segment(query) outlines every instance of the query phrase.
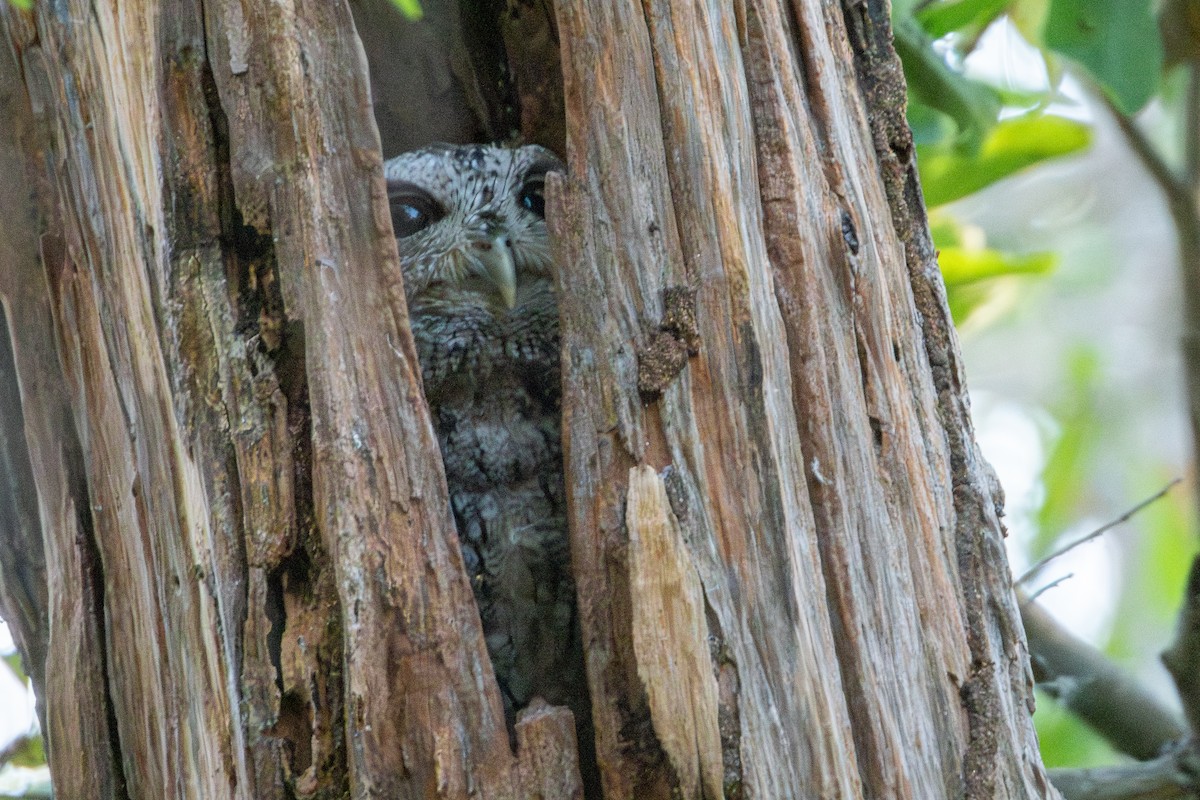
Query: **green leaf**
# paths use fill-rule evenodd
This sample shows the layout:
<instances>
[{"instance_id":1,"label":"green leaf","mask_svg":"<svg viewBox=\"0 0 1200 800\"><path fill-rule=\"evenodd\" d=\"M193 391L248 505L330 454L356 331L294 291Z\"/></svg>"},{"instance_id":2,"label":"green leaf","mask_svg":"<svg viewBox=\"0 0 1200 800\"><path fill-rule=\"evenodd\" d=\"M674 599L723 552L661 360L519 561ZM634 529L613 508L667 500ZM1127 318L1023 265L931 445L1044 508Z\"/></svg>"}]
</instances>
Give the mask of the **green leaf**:
<instances>
[{"instance_id":1,"label":"green leaf","mask_svg":"<svg viewBox=\"0 0 1200 800\"><path fill-rule=\"evenodd\" d=\"M1163 47L1157 24L1151 12L1151 0L1051 0L1043 34L1045 45L1083 66L1123 113L1132 115L1144 106L1155 93L1162 73Z\"/></svg>"},{"instance_id":2,"label":"green leaf","mask_svg":"<svg viewBox=\"0 0 1200 800\"><path fill-rule=\"evenodd\" d=\"M1024 111L1028 113L1043 113L1052 102L1068 102L1057 96L1053 90L1026 90L1007 88L998 88L997 93L1006 109L1010 109L1014 111Z\"/></svg>"},{"instance_id":3,"label":"green leaf","mask_svg":"<svg viewBox=\"0 0 1200 800\"><path fill-rule=\"evenodd\" d=\"M974 311L995 297L1001 286L998 280L1014 276L1046 273L1057 265L1057 254L1048 252L1028 254L1015 254L984 247L979 244L961 245L960 241L979 237L963 235L963 229L950 219L932 223L931 229L939 252L939 264L947 292L947 302L956 325L963 325Z\"/></svg>"},{"instance_id":4,"label":"green leaf","mask_svg":"<svg viewBox=\"0 0 1200 800\"><path fill-rule=\"evenodd\" d=\"M1111 634L1105 649L1111 657L1135 663L1143 662L1148 653L1161 649L1165 640L1160 637L1174 626L1195 552L1194 529L1195 516L1188 490L1182 486L1177 487L1132 518L1117 535L1121 536L1121 591ZM1157 492L1175 476L1177 467L1137 463L1140 456L1134 455L1124 464L1128 469L1128 505Z\"/></svg>"},{"instance_id":5,"label":"green leaf","mask_svg":"<svg viewBox=\"0 0 1200 800\"><path fill-rule=\"evenodd\" d=\"M1142 621L1152 617L1160 629L1168 629L1176 619L1179 603L1184 594L1192 560L1196 555L1194 532L1193 508L1186 486L1179 486L1162 499L1143 511L1140 526L1146 531L1150 545L1145 557L1137 564L1139 587L1142 591L1138 592L1139 608L1143 609ZM1157 489L1147 487L1148 482L1143 478L1138 492L1147 496ZM1170 476L1159 474L1157 483L1166 484Z\"/></svg>"},{"instance_id":6,"label":"green leaf","mask_svg":"<svg viewBox=\"0 0 1200 800\"><path fill-rule=\"evenodd\" d=\"M936 248L940 251L944 249L962 245L964 239L963 234L964 227L955 218L943 211L934 210L929 213L930 232Z\"/></svg>"},{"instance_id":7,"label":"green leaf","mask_svg":"<svg viewBox=\"0 0 1200 800\"><path fill-rule=\"evenodd\" d=\"M993 297L995 287L984 284L971 284L955 287L947 287L947 303L953 320L956 326L961 327L971 315Z\"/></svg>"},{"instance_id":8,"label":"green leaf","mask_svg":"<svg viewBox=\"0 0 1200 800\"><path fill-rule=\"evenodd\" d=\"M945 0L926 5L917 12L916 18L932 37L939 38L953 32L964 32L973 35L987 27L993 21L1007 10L1011 0Z\"/></svg>"},{"instance_id":9,"label":"green leaf","mask_svg":"<svg viewBox=\"0 0 1200 800\"><path fill-rule=\"evenodd\" d=\"M11 5L22 10L28 11L32 9L33 0L9 0L10 5Z\"/></svg>"},{"instance_id":10,"label":"green leaf","mask_svg":"<svg viewBox=\"0 0 1200 800\"><path fill-rule=\"evenodd\" d=\"M1043 44L1042 33L1048 13L1050 0L1015 0L1011 3L1008 13L1008 17L1011 22L1030 44L1040 48Z\"/></svg>"},{"instance_id":11,"label":"green leaf","mask_svg":"<svg viewBox=\"0 0 1200 800\"><path fill-rule=\"evenodd\" d=\"M976 226L963 224L944 212L934 210L929 217L931 234L939 253L939 264L947 291L947 301L956 324L962 324L977 308L995 297L1001 286L997 279L1048 272L1057 265L1057 253L1013 254L986 247L983 231Z\"/></svg>"},{"instance_id":12,"label":"green leaf","mask_svg":"<svg viewBox=\"0 0 1200 800\"><path fill-rule=\"evenodd\" d=\"M919 145L940 145L951 146L956 133L956 127L953 121L946 115L918 101L910 99L907 108L907 120L913 135L914 142Z\"/></svg>"},{"instance_id":13,"label":"green leaf","mask_svg":"<svg viewBox=\"0 0 1200 800\"><path fill-rule=\"evenodd\" d=\"M17 678L22 682L26 680L27 676L23 668L23 664L21 656L19 652L15 651L0 657L0 661L3 661Z\"/></svg>"},{"instance_id":14,"label":"green leaf","mask_svg":"<svg viewBox=\"0 0 1200 800\"><path fill-rule=\"evenodd\" d=\"M1060 117L1036 113L998 123L989 133L979 153L973 154L951 149L940 150L918 147L918 164L927 205L934 206L956 200L1039 162L1083 150L1091 143L1091 129L1084 124Z\"/></svg>"},{"instance_id":15,"label":"green leaf","mask_svg":"<svg viewBox=\"0 0 1200 800\"><path fill-rule=\"evenodd\" d=\"M392 0L393 3L406 18L412 21L418 21L422 19L424 15L420 0Z\"/></svg>"},{"instance_id":16,"label":"green leaf","mask_svg":"<svg viewBox=\"0 0 1200 800\"><path fill-rule=\"evenodd\" d=\"M925 0L894 0L891 4L891 13L893 24L899 20L911 18L916 11Z\"/></svg>"},{"instance_id":17,"label":"green leaf","mask_svg":"<svg viewBox=\"0 0 1200 800\"><path fill-rule=\"evenodd\" d=\"M945 284L949 287L958 287L1002 276L1024 274L1043 274L1053 269L1057 261L1057 253L1043 252L1028 254L1013 254L991 249L975 249L959 247L949 247L939 251L939 263Z\"/></svg>"}]
</instances>

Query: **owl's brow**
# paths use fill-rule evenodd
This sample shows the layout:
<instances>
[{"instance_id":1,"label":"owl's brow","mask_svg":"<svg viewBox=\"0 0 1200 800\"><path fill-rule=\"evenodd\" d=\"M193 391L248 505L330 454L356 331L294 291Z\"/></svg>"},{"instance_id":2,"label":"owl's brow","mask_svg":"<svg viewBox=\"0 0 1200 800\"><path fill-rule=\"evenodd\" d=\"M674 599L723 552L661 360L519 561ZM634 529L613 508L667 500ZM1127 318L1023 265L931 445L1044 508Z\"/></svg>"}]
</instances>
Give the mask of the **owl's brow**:
<instances>
[{"instance_id":1,"label":"owl's brow","mask_svg":"<svg viewBox=\"0 0 1200 800\"><path fill-rule=\"evenodd\" d=\"M508 171L505 177L505 185L509 186L515 174L518 164L518 151L515 150L510 152Z\"/></svg>"},{"instance_id":2,"label":"owl's brow","mask_svg":"<svg viewBox=\"0 0 1200 800\"><path fill-rule=\"evenodd\" d=\"M486 175L486 170L472 170L468 175L468 185L471 190L470 201L468 210L477 208L484 203L483 194L487 190L489 182Z\"/></svg>"},{"instance_id":3,"label":"owl's brow","mask_svg":"<svg viewBox=\"0 0 1200 800\"><path fill-rule=\"evenodd\" d=\"M482 195L492 182L488 177L486 169L471 169L467 175L471 189L470 204L476 207L484 204ZM497 151L508 153L508 164L504 173L497 173L498 182L502 189L506 191L510 185L518 165L515 151L507 151L503 148L493 148Z\"/></svg>"}]
</instances>

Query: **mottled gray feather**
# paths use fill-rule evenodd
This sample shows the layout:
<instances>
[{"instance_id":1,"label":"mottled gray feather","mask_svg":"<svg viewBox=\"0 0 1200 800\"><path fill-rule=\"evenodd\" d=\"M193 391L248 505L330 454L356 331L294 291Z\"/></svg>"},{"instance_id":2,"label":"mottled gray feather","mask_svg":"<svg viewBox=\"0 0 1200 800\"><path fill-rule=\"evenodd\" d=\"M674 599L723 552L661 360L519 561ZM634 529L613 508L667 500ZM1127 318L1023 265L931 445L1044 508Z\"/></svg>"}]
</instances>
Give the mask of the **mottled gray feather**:
<instances>
[{"instance_id":1,"label":"mottled gray feather","mask_svg":"<svg viewBox=\"0 0 1200 800\"><path fill-rule=\"evenodd\" d=\"M391 159L385 166L397 229L420 223L423 209L430 224L398 240L411 322L467 567L471 574L487 644L510 718L535 696L571 707L582 725L590 719L570 568L561 449L558 321L546 227L534 201L521 202L527 179L562 166L546 149L437 145ZM509 309L484 261L492 246L508 246L515 273L514 305ZM421 190L436 204L422 206Z\"/></svg>"}]
</instances>

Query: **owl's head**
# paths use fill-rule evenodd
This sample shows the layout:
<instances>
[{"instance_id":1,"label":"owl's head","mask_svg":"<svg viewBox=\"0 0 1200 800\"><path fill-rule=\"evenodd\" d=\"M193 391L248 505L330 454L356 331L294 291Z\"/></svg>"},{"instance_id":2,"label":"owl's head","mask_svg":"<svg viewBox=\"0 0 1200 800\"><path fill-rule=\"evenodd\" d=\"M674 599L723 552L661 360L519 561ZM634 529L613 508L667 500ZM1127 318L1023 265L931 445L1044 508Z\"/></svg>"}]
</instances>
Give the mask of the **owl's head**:
<instances>
[{"instance_id":1,"label":"owl's head","mask_svg":"<svg viewBox=\"0 0 1200 800\"><path fill-rule=\"evenodd\" d=\"M547 172L564 169L561 162L548 150L534 145L513 149L482 145L457 146L437 144L392 158L384 166L393 221L409 302L423 307L467 304L503 313L515 307L528 287L545 286L552 263L544 217L544 183Z\"/></svg>"}]
</instances>

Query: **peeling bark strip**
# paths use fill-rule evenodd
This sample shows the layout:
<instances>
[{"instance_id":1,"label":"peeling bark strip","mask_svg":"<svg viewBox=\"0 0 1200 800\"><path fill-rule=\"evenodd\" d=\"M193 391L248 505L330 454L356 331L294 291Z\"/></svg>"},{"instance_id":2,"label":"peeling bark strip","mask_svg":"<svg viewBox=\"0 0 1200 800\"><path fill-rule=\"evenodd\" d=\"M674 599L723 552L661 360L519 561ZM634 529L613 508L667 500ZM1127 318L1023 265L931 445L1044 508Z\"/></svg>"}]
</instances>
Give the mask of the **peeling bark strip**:
<instances>
[{"instance_id":1,"label":"peeling bark strip","mask_svg":"<svg viewBox=\"0 0 1200 800\"><path fill-rule=\"evenodd\" d=\"M573 551L605 799L1050 797L1026 714L1028 679L996 519L996 496L971 436L955 342L932 258L903 122L903 92L882 2L627 0L424 0L425 22L403 21L387 0L352 0L364 38L357 38L348 1L60 2L22 12L0 1L0 168L27 176L0 188L0 397L13 407L0 435L6 470L0 553L22 546L24 575L0 559L0 594L47 696L44 717L59 796L149 799L581 798L579 762L570 712L537 706L520 715L513 752L450 517L440 461L420 388L387 205L373 99L391 147L501 132L518 120L525 134L555 144L565 128L570 175L549 177L550 220L560 260L565 436ZM375 54L370 97L362 49Z\"/></svg>"},{"instance_id":2,"label":"peeling bark strip","mask_svg":"<svg viewBox=\"0 0 1200 800\"><path fill-rule=\"evenodd\" d=\"M2 529L5 541L0 562L0 606L21 648L23 660L41 699L39 710L43 732L58 731L51 749L55 788L61 797L127 798L116 722L108 693L103 577L97 552L81 447L75 428L63 367L57 356L54 311L48 277L58 275L65 263L64 244L56 234L38 232L63 230L54 208L39 216L32 202L31 189L43 203L49 188L44 138L48 133L44 107L36 114L29 93L41 83L37 61L17 62L18 47L0 49L0 172L10 178L0 184L0 268L0 303L5 311L5 335L12 347L12 372L0 371L0 379L20 395L20 405L0 407L21 440L5 442L6 458L14 457L11 448L27 453L31 483L20 483L21 472L2 467L24 501L36 503L37 518L31 530ZM14 600L14 580L23 586L34 585L22 600ZM20 29L8 33L27 46L32 31ZM18 603L29 604L17 614Z\"/></svg>"}]
</instances>

